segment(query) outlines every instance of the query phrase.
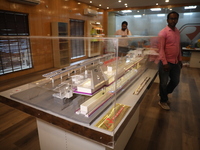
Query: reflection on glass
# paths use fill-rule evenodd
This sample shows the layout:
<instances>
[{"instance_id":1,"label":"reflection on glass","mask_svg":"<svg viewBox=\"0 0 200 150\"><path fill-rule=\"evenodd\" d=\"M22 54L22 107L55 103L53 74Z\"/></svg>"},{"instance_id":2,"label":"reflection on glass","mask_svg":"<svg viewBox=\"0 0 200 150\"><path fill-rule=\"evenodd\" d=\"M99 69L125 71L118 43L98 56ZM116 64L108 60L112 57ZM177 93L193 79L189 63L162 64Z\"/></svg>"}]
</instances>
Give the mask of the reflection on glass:
<instances>
[{"instance_id":1,"label":"reflection on glass","mask_svg":"<svg viewBox=\"0 0 200 150\"><path fill-rule=\"evenodd\" d=\"M1 59L0 68L0 75L1 75L17 71L25 69L32 68L32 61L30 56L29 39L18 38L12 39L14 38L7 39L9 38L2 39L1 37L0 42L1 52L0 61Z\"/></svg>"}]
</instances>

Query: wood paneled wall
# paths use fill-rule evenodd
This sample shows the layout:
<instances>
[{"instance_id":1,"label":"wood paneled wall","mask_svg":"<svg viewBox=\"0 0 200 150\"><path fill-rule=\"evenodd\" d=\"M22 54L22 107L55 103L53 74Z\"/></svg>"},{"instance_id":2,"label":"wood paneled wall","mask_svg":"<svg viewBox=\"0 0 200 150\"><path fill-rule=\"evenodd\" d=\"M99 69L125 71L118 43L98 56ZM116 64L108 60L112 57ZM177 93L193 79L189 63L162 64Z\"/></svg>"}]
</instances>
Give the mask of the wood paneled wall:
<instances>
[{"instance_id":1,"label":"wood paneled wall","mask_svg":"<svg viewBox=\"0 0 200 150\"><path fill-rule=\"evenodd\" d=\"M41 4L35 6L10 2L6 0L1 0L0 5L0 10L4 10L9 11L25 13L29 14L29 26L30 36L51 36L51 22L69 22L70 18L74 19L78 19L88 21L98 21L102 23L100 24L106 25L105 16L106 16L105 11L106 10L101 9L97 10L97 8L92 6L89 6L83 3L79 4L74 0L41 0ZM31 45L33 64L34 68L26 70L8 74L1 76L0 77L0 81L13 78L15 77L43 70L54 67L53 66L53 54L52 45L50 41L46 40L39 40L41 41L36 43L38 44ZM84 9L84 8L88 8L96 10L99 12L104 12L101 14L96 15L98 16L92 17L83 15ZM85 33L87 32L86 30Z\"/></svg>"}]
</instances>

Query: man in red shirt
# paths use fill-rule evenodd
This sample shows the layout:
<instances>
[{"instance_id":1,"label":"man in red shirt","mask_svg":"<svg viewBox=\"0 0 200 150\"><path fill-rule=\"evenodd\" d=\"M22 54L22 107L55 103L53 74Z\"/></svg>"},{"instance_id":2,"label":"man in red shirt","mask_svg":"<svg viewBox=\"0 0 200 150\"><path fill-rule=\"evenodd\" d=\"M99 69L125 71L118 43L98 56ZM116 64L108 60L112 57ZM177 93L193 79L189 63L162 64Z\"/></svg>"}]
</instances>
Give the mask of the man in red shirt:
<instances>
[{"instance_id":1,"label":"man in red shirt","mask_svg":"<svg viewBox=\"0 0 200 150\"><path fill-rule=\"evenodd\" d=\"M160 80L159 91L160 100L158 103L162 108L166 110L170 110L170 108L168 104L168 94L172 93L175 88L179 83L180 76L180 72L182 67L181 56L180 39L180 35L179 31L176 27L179 18L179 14L178 13L173 11L169 13L167 17L167 21L168 25L163 29L158 34L160 38L159 53L160 62L159 65L159 76Z\"/></svg>"}]
</instances>

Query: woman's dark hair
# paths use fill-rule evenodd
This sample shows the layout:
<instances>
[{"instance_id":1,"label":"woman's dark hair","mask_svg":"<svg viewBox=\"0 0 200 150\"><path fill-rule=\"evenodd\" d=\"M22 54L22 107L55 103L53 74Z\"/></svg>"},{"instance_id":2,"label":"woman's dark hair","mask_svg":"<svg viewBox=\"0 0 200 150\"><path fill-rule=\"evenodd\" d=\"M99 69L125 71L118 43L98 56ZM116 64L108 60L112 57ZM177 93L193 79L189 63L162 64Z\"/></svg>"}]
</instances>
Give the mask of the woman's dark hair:
<instances>
[{"instance_id":1,"label":"woman's dark hair","mask_svg":"<svg viewBox=\"0 0 200 150\"><path fill-rule=\"evenodd\" d=\"M167 19L169 19L169 16L174 13L175 15L176 13L179 19L179 15L176 11L172 11L167 15Z\"/></svg>"},{"instance_id":2,"label":"woman's dark hair","mask_svg":"<svg viewBox=\"0 0 200 150\"><path fill-rule=\"evenodd\" d=\"M128 25L128 24L125 20L124 22L123 20L122 25L124 24Z\"/></svg>"}]
</instances>

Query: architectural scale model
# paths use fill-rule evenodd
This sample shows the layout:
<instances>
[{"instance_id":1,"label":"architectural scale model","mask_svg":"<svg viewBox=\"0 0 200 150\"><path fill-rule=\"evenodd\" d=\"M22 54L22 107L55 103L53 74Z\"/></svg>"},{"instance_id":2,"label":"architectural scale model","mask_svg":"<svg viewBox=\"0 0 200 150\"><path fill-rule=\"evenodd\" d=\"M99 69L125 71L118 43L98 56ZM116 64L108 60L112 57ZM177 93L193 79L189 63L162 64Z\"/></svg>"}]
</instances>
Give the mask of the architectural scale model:
<instances>
[{"instance_id":1,"label":"architectural scale model","mask_svg":"<svg viewBox=\"0 0 200 150\"><path fill-rule=\"evenodd\" d=\"M109 99L114 98L116 93L119 94L122 89L124 90L146 70L149 57L151 55L158 56L157 52L153 49L138 48L138 49L130 51L125 57L117 57L112 54L107 54L103 56L91 59L75 66L72 66L65 68L43 75L44 76L51 79L51 80L55 85L53 97L57 98L56 100L60 99L60 104L65 103L66 99L72 98L74 94L78 94L88 96L87 100L80 105L79 109L76 110L76 114L81 114L87 117L89 117L98 109L103 105L108 105L113 101ZM142 89L141 85L138 90L134 93L136 94ZM56 85L56 80L62 81L60 84Z\"/></svg>"},{"instance_id":2,"label":"architectural scale model","mask_svg":"<svg viewBox=\"0 0 200 150\"><path fill-rule=\"evenodd\" d=\"M55 108L51 111L65 115L64 112L60 112L59 109L64 109L68 112L67 116L71 118L70 114L78 120L85 121L80 117L85 117L94 119L100 113L116 100L118 96L119 96L143 74L148 68L151 63L151 58L158 57L157 48L153 47L144 47L136 48L128 52L126 56L118 57L116 50L116 46L113 46L114 51L106 54L83 61L70 66L59 69L43 75L44 79L33 83L29 83L29 89L20 93L17 93L11 96L13 97L38 106L44 109ZM149 78L143 82L133 94L138 94L142 90L144 85L148 82ZM93 120L88 120L87 123L89 123ZM108 42L111 43L112 39ZM79 117L75 117L78 115Z\"/></svg>"}]
</instances>

